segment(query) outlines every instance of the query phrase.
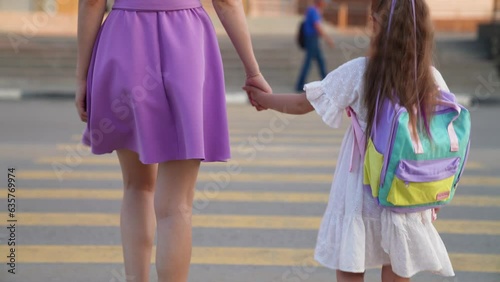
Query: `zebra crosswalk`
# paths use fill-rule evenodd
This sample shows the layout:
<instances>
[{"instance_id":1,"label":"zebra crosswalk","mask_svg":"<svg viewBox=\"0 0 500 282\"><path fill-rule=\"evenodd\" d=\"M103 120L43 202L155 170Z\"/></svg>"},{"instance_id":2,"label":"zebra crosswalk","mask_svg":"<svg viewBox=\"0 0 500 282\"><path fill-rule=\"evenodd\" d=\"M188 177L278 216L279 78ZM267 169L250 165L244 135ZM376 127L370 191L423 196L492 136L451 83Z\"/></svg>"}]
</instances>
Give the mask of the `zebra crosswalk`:
<instances>
[{"instance_id":1,"label":"zebra crosswalk","mask_svg":"<svg viewBox=\"0 0 500 282\"><path fill-rule=\"evenodd\" d=\"M302 121L294 119L286 129L273 133L272 137L259 144L244 142L253 136L257 143L260 126L245 127L248 111L243 110L243 115L231 124L232 144L244 144L242 150L233 150L234 159L227 163L203 164L195 197L195 203L209 202L214 208L195 210L192 223L196 234L194 238L192 281L242 281L334 281L334 272L320 267L313 259L313 247L323 211L327 203L338 151L342 141L343 130L334 131L324 126L309 126L315 122L322 123L316 115L305 116ZM123 261L119 235L119 204L122 196L120 168L115 155L93 156L88 149L78 144L80 136L76 134L61 142L53 144L46 154L37 154L24 167L18 166L16 174L19 186L16 192L19 209L16 216L19 235L19 265L26 268L23 280L12 280L13 282L58 281L55 273L38 271L42 269L59 269L76 265L89 269L104 265L120 265ZM472 158L467 165L467 172L461 179L460 189L450 207L443 209L435 225L447 244L459 282L461 277L500 277L500 228L500 177L489 172L482 162ZM240 277L236 280L225 280L223 273L230 272L237 268L259 273L260 278ZM285 279L283 274L295 267L306 267L310 270L306 279L293 280ZM109 276L94 276L88 280L80 274L67 282L92 281L112 281ZM0 237L0 263L8 264L7 254L10 248ZM265 124L274 114L256 115L256 124ZM0 222L7 222L9 214L4 211L0 214ZM367 281L378 281L375 275L368 272ZM421 276L412 281L431 281L428 276ZM0 202L5 203L8 197L6 193L0 194ZM211 183L223 183L216 189L207 187ZM0 183L0 191L8 191L5 183ZM197 266L202 266L211 270L203 272ZM4 151L11 154L13 145ZM248 150L254 150L252 154L247 154ZM0 156L3 151L0 143Z\"/></svg>"}]
</instances>

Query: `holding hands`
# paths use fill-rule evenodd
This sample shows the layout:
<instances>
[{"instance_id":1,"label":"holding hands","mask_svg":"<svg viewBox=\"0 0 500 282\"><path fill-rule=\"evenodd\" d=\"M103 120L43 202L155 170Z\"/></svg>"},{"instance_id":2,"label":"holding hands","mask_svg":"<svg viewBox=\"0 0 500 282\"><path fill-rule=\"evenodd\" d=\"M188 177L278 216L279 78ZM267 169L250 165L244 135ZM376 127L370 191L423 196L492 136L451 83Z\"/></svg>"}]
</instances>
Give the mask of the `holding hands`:
<instances>
[{"instance_id":1,"label":"holding hands","mask_svg":"<svg viewBox=\"0 0 500 282\"><path fill-rule=\"evenodd\" d=\"M251 103L258 111L267 110L267 107L265 107L254 98L257 98L256 92L261 95L272 94L272 89L261 73L259 73L252 75L248 75L245 84L243 88L247 93L249 99Z\"/></svg>"},{"instance_id":2,"label":"holding hands","mask_svg":"<svg viewBox=\"0 0 500 282\"><path fill-rule=\"evenodd\" d=\"M273 94L271 93L265 92L258 88L252 85L247 85L242 88L247 92L247 94L249 99L253 107L254 106L258 112L259 111L270 109L269 108L265 96L270 96Z\"/></svg>"},{"instance_id":3,"label":"holding hands","mask_svg":"<svg viewBox=\"0 0 500 282\"><path fill-rule=\"evenodd\" d=\"M307 98L305 93L299 94L277 94L271 95L271 93L263 91L260 87L256 87L252 85L247 85L242 88L247 92L249 99L254 107L259 111L266 109L271 109L283 113L299 115L308 113L314 110L313 106L310 103Z\"/></svg>"}]
</instances>

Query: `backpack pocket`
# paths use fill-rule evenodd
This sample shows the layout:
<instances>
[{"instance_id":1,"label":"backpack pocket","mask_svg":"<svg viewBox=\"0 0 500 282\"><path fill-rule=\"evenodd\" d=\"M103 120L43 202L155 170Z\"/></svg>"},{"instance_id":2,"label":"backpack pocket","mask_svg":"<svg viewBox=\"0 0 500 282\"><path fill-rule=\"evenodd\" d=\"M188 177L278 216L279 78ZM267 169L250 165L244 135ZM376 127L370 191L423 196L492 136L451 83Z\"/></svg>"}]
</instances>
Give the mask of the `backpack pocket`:
<instances>
[{"instance_id":1,"label":"backpack pocket","mask_svg":"<svg viewBox=\"0 0 500 282\"><path fill-rule=\"evenodd\" d=\"M387 201L396 206L410 206L437 203L449 199L454 183L455 176L460 166L460 157L433 160L425 160L421 161L407 160L401 160L398 165L389 193L387 197Z\"/></svg>"},{"instance_id":2,"label":"backpack pocket","mask_svg":"<svg viewBox=\"0 0 500 282\"><path fill-rule=\"evenodd\" d=\"M364 173L363 184L369 186L370 186L373 197L378 197L379 191L381 172L383 167L384 161L384 156L378 152L370 138L368 141L364 162Z\"/></svg>"}]
</instances>

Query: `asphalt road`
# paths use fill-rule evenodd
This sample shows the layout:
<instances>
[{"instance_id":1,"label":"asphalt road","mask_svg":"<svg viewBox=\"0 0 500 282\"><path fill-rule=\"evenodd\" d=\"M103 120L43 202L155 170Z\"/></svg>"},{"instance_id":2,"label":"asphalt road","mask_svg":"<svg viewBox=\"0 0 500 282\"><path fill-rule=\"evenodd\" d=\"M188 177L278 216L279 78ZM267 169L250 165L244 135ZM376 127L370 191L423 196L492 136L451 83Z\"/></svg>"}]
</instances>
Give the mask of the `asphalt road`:
<instances>
[{"instance_id":1,"label":"asphalt road","mask_svg":"<svg viewBox=\"0 0 500 282\"><path fill-rule=\"evenodd\" d=\"M228 109L231 132L233 159L229 164L203 164L194 205L194 249L190 282L265 282L300 281L335 282L335 272L316 265L311 257L321 216L325 209L338 151L347 122L338 130L328 129L314 113L298 117L280 115L270 112L257 113L246 105L231 105ZM0 101L0 241L0 282L124 282L118 223L121 192L120 170L114 155L93 156L77 143L83 126L77 119L71 101L28 100L15 102ZM445 279L429 274L418 274L413 282L500 282L500 138L499 107L472 108L473 140L470 158L463 182L452 205L443 209L436 224L449 251L457 274L456 278ZM15 167L16 199L15 230L8 230L8 170ZM9 273L7 238L15 234L16 245L16 275ZM366 282L379 281L379 270L367 270Z\"/></svg>"}]
</instances>

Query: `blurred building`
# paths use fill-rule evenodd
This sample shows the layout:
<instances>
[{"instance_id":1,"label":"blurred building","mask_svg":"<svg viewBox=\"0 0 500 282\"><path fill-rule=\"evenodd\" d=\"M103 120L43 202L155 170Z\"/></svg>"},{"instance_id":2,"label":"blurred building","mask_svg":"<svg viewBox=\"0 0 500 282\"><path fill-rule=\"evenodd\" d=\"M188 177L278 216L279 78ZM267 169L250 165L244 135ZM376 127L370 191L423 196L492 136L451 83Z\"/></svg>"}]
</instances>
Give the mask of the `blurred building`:
<instances>
[{"instance_id":1,"label":"blurred building","mask_svg":"<svg viewBox=\"0 0 500 282\"><path fill-rule=\"evenodd\" d=\"M49 11L53 11L59 13L76 15L78 8L78 0L0 0L0 11L7 11L28 12ZM108 6L111 6L113 0L108 0Z\"/></svg>"},{"instance_id":2,"label":"blurred building","mask_svg":"<svg viewBox=\"0 0 500 282\"><path fill-rule=\"evenodd\" d=\"M479 24L490 22L496 16L500 14L500 0L427 0L437 30L469 31L475 31ZM366 24L368 17L370 0L330 0L327 10L325 12L325 18L330 22L340 27L357 26L362 26ZM0 13L10 12L27 12L48 11L55 12L59 15L71 15L76 16L77 10L78 0L0 0ZM268 17L279 16L283 16L302 13L312 0L242 0L245 8L246 13L250 16L263 16ZM211 4L211 0L201 0L203 4L210 13L214 12ZM113 0L108 0L108 6L112 5Z\"/></svg>"},{"instance_id":3,"label":"blurred building","mask_svg":"<svg viewBox=\"0 0 500 282\"><path fill-rule=\"evenodd\" d=\"M78 0L0 0L0 10L7 11L26 12L49 11L53 11L59 13L72 14L76 14L77 10Z\"/></svg>"},{"instance_id":4,"label":"blurred building","mask_svg":"<svg viewBox=\"0 0 500 282\"><path fill-rule=\"evenodd\" d=\"M480 24L491 22L496 16L500 14L500 0L477 0L473 1L467 0L427 0L431 13L432 18L436 29L444 31L475 31ZM357 26L364 26L367 22L370 9L371 0L331 0L325 13L325 18L329 21L340 27ZM297 12L303 12L305 8L310 2L310 0L298 0Z\"/></svg>"},{"instance_id":5,"label":"blurred building","mask_svg":"<svg viewBox=\"0 0 500 282\"><path fill-rule=\"evenodd\" d=\"M476 0L472 1L468 0L428 0L428 1L435 24L438 29L451 30L457 30L476 31L478 26L478 25L490 22L494 20L500 8L500 0Z\"/></svg>"}]
</instances>

